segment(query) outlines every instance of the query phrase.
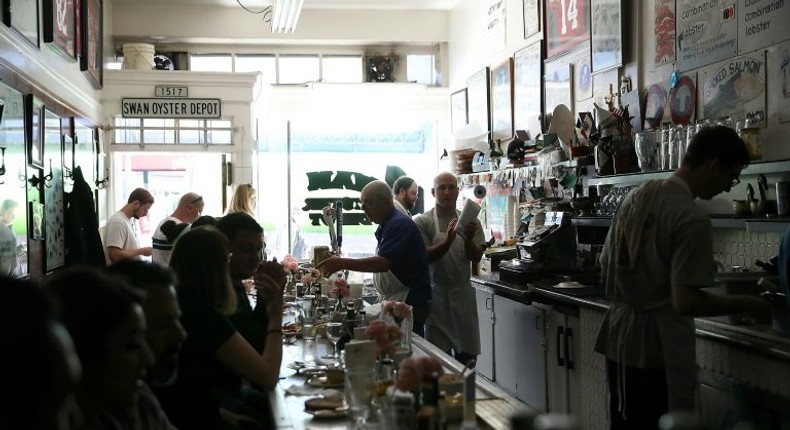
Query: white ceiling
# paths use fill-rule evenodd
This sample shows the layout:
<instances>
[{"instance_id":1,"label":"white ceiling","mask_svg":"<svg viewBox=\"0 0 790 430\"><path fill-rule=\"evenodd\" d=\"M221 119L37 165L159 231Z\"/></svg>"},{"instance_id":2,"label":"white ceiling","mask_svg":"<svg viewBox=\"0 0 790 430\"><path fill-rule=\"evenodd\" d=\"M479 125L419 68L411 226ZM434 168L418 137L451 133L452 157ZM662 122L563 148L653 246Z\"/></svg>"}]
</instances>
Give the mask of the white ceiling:
<instances>
[{"instance_id":1,"label":"white ceiling","mask_svg":"<svg viewBox=\"0 0 790 430\"><path fill-rule=\"evenodd\" d=\"M451 10L460 0L304 0L303 8L316 9L353 9L376 10ZM139 4L143 3L164 5L162 4L188 6L216 6L239 7L238 1L250 9L259 8L272 4L272 0L111 0L115 3L130 3Z\"/></svg>"}]
</instances>

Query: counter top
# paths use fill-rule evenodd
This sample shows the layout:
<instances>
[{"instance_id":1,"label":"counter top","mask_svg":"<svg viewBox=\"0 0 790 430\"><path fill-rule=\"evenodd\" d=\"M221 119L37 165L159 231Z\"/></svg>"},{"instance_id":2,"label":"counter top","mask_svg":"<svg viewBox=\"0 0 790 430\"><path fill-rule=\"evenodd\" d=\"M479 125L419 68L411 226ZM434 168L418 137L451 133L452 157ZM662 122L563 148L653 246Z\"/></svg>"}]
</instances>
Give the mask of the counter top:
<instances>
[{"instance_id":1,"label":"counter top","mask_svg":"<svg viewBox=\"0 0 790 430\"><path fill-rule=\"evenodd\" d=\"M318 419L304 411L304 402L315 395L305 395L305 396L286 394L286 390L293 385L300 387L306 384L306 379L287 366L295 361L312 361L331 351L331 344L321 336L315 341L299 340L292 344L284 344L283 349L283 356L280 382L270 396L278 429L339 429L354 428L350 418L343 417L335 419ZM478 376L476 380L476 410L479 429L500 429L509 427L509 415L520 410L531 410L528 406L505 392L495 384ZM459 373L463 366L452 358L419 336L412 336L413 356L429 355L438 358L445 367L445 371Z\"/></svg>"},{"instance_id":2,"label":"counter top","mask_svg":"<svg viewBox=\"0 0 790 430\"><path fill-rule=\"evenodd\" d=\"M696 331L697 336L704 338L732 344L760 354L786 361L790 361L790 338L782 336L773 331L771 325L735 325L730 323L727 317L707 317L695 319ZM477 284L479 288L486 289L499 295L527 304L534 302L552 305L559 304L579 306L598 310L604 312L609 308L609 302L602 296L586 296L582 297L533 284L525 286L511 284L499 280L498 271L485 275L472 277L472 281Z\"/></svg>"}]
</instances>

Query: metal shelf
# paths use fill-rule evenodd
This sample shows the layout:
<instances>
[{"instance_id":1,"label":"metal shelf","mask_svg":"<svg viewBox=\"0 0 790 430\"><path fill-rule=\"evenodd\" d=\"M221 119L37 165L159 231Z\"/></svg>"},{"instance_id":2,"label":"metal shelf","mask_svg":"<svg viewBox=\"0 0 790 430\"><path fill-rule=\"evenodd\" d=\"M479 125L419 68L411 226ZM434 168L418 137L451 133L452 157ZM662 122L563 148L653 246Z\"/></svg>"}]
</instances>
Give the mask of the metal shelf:
<instances>
[{"instance_id":1,"label":"metal shelf","mask_svg":"<svg viewBox=\"0 0 790 430\"><path fill-rule=\"evenodd\" d=\"M578 217L572 218L572 225L576 226L589 227L607 227L611 226L612 218L611 216L595 216L591 217Z\"/></svg>"},{"instance_id":2,"label":"metal shelf","mask_svg":"<svg viewBox=\"0 0 790 430\"><path fill-rule=\"evenodd\" d=\"M780 219L750 219L745 221L747 231L751 233L783 233L790 224L790 219L786 218L782 218Z\"/></svg>"},{"instance_id":3,"label":"metal shelf","mask_svg":"<svg viewBox=\"0 0 790 430\"><path fill-rule=\"evenodd\" d=\"M635 184L650 179L663 179L667 178L673 174L674 170L670 171L666 171L639 173L634 173L597 177L593 177L588 180L588 186L603 185ZM785 172L790 172L790 160L779 160L773 161L756 162L749 165L742 171L741 176L745 176Z\"/></svg>"}]
</instances>

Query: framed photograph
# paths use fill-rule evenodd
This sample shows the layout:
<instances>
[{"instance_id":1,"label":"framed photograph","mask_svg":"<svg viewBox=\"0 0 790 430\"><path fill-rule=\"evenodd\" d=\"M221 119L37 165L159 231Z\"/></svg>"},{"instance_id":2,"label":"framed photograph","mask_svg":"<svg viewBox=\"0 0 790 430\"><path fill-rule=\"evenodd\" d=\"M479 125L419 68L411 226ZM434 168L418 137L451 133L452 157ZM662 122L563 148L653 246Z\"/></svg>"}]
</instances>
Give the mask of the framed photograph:
<instances>
[{"instance_id":1,"label":"framed photograph","mask_svg":"<svg viewBox=\"0 0 790 430\"><path fill-rule=\"evenodd\" d=\"M44 169L44 152L42 130L43 106L43 102L32 94L27 94L25 102L25 109L26 135L28 164L35 168Z\"/></svg>"},{"instance_id":2,"label":"framed photograph","mask_svg":"<svg viewBox=\"0 0 790 430\"><path fill-rule=\"evenodd\" d=\"M589 56L585 56L577 61L574 76L575 86L574 90L575 98L577 102L592 98L593 94L592 69L590 58Z\"/></svg>"},{"instance_id":3,"label":"framed photograph","mask_svg":"<svg viewBox=\"0 0 790 430\"><path fill-rule=\"evenodd\" d=\"M543 70L543 58L542 43L539 41L528 46L514 54L514 73L513 77L514 91L514 130L527 130L531 139L535 138L542 132Z\"/></svg>"},{"instance_id":4,"label":"framed photograph","mask_svg":"<svg viewBox=\"0 0 790 430\"><path fill-rule=\"evenodd\" d=\"M512 87L513 61L510 57L506 62L498 66L491 71L491 95L492 117L492 138L495 142L498 139L505 140L513 137L513 91Z\"/></svg>"},{"instance_id":5,"label":"framed photograph","mask_svg":"<svg viewBox=\"0 0 790 430\"><path fill-rule=\"evenodd\" d=\"M490 98L489 87L490 68L486 67L470 77L467 81L468 115L468 119L469 123L476 122L483 129L487 131L491 131L490 116Z\"/></svg>"},{"instance_id":6,"label":"framed photograph","mask_svg":"<svg viewBox=\"0 0 790 430\"><path fill-rule=\"evenodd\" d=\"M80 70L85 71L89 80L96 89L101 89L103 84L103 64L102 51L103 29L103 0L80 0L82 7L81 13L82 39L82 55L80 58Z\"/></svg>"},{"instance_id":7,"label":"framed photograph","mask_svg":"<svg viewBox=\"0 0 790 430\"><path fill-rule=\"evenodd\" d=\"M541 12L540 7L541 0L523 0L523 10L524 32L524 38L526 38L541 31Z\"/></svg>"},{"instance_id":8,"label":"framed photograph","mask_svg":"<svg viewBox=\"0 0 790 430\"><path fill-rule=\"evenodd\" d=\"M37 48L39 47L39 12L38 1L21 0L3 0L3 20L6 25L12 28L27 41Z\"/></svg>"},{"instance_id":9,"label":"framed photograph","mask_svg":"<svg viewBox=\"0 0 790 430\"><path fill-rule=\"evenodd\" d=\"M544 110L546 118L553 113L556 106L563 104L573 111L572 96L572 67L569 63L555 69L544 76L545 86L545 103ZM544 126L548 128L549 123L544 120ZM550 69L549 64L545 68Z\"/></svg>"},{"instance_id":10,"label":"framed photograph","mask_svg":"<svg viewBox=\"0 0 790 430\"><path fill-rule=\"evenodd\" d=\"M29 202L29 237L33 240L44 240L44 232L43 228L44 216L44 205L36 202Z\"/></svg>"},{"instance_id":11,"label":"framed photograph","mask_svg":"<svg viewBox=\"0 0 790 430\"><path fill-rule=\"evenodd\" d=\"M591 36L592 67L594 72L603 71L623 65L622 13L621 0L591 0L592 13Z\"/></svg>"},{"instance_id":12,"label":"framed photograph","mask_svg":"<svg viewBox=\"0 0 790 430\"><path fill-rule=\"evenodd\" d=\"M467 89L465 88L451 94L451 130L454 132L464 125L468 124L468 110Z\"/></svg>"},{"instance_id":13,"label":"framed photograph","mask_svg":"<svg viewBox=\"0 0 790 430\"><path fill-rule=\"evenodd\" d=\"M590 33L590 0L544 0L545 25L546 57L551 58L568 51L589 39Z\"/></svg>"},{"instance_id":14,"label":"framed photograph","mask_svg":"<svg viewBox=\"0 0 790 430\"><path fill-rule=\"evenodd\" d=\"M70 61L76 61L76 24L75 5L74 0L43 0L43 39L45 43L50 43L53 48L65 58Z\"/></svg>"}]
</instances>

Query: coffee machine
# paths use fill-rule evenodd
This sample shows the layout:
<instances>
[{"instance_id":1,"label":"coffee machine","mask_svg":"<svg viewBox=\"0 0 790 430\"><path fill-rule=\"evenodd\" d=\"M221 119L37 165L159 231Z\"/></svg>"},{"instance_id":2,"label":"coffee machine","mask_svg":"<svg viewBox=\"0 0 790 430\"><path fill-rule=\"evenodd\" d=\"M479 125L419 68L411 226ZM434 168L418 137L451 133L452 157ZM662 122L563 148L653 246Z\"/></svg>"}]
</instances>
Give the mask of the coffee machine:
<instances>
[{"instance_id":1,"label":"coffee machine","mask_svg":"<svg viewBox=\"0 0 790 430\"><path fill-rule=\"evenodd\" d=\"M572 214L568 212L552 211L546 213L544 225L534 227L530 233L520 242L516 244L517 252L517 258L500 262L499 269L499 280L518 285L524 285L542 278L564 272L572 272L577 270L576 255L576 242L575 231L572 225Z\"/></svg>"}]
</instances>

